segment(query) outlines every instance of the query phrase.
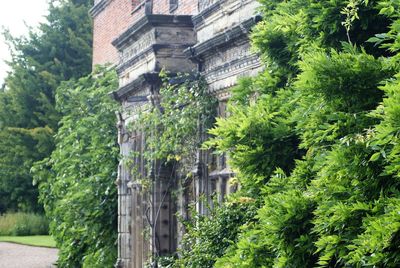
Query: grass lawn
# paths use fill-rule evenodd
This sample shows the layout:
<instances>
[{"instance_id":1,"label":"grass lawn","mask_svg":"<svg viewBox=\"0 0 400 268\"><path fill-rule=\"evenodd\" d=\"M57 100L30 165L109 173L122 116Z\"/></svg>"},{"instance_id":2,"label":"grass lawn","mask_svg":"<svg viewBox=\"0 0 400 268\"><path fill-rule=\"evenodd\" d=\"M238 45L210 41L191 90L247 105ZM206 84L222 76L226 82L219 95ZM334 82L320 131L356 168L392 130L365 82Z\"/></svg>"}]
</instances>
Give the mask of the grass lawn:
<instances>
[{"instance_id":1,"label":"grass lawn","mask_svg":"<svg viewBox=\"0 0 400 268\"><path fill-rule=\"evenodd\" d=\"M0 242L11 242L26 245L36 246L45 247L52 247L52 248L56 247L56 245L54 239L50 236L0 236Z\"/></svg>"}]
</instances>

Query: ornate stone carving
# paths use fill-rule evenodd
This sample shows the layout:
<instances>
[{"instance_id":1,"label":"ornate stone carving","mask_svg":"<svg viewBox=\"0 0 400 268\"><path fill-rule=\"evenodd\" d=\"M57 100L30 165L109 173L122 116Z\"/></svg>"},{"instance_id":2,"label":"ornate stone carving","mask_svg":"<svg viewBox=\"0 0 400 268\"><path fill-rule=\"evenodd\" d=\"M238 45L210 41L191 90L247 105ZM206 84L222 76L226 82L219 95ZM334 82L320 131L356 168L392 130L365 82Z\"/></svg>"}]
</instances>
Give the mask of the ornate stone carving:
<instances>
[{"instance_id":1,"label":"ornate stone carving","mask_svg":"<svg viewBox=\"0 0 400 268\"><path fill-rule=\"evenodd\" d=\"M250 47L250 43L246 42L245 44L239 45L227 50L216 50L217 52L207 59L204 64L204 70L202 71L209 72L216 68L216 67L223 66L235 60L242 59L250 55L251 54Z\"/></svg>"},{"instance_id":2,"label":"ornate stone carving","mask_svg":"<svg viewBox=\"0 0 400 268\"><path fill-rule=\"evenodd\" d=\"M134 42L120 52L120 55L122 63L126 62L130 59L138 55L155 43L155 33L154 31L150 31L146 33L140 38L140 39Z\"/></svg>"}]
</instances>

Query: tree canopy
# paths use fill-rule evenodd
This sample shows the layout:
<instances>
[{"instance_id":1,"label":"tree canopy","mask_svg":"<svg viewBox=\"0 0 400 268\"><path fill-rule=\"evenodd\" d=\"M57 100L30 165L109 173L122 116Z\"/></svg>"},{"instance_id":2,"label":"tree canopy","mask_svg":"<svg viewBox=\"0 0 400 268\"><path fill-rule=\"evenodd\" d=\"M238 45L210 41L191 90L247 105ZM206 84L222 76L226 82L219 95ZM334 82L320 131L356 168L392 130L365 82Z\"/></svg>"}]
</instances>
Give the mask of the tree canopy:
<instances>
[{"instance_id":1,"label":"tree canopy","mask_svg":"<svg viewBox=\"0 0 400 268\"><path fill-rule=\"evenodd\" d=\"M60 117L60 112L55 109L55 91L62 81L80 77L91 72L91 58L92 26L91 19L87 13L93 1L54 0L49 3L49 11L46 22L41 24L37 29L30 29L28 37L13 37L8 31L4 33L11 49L12 59L9 64L11 70L5 80L5 84L0 93L0 181L1 205L0 212L7 210L24 210L41 211L41 207L37 201L37 187L32 185L32 177L30 170L34 162L49 156L54 147L54 141L53 137L57 130Z\"/></svg>"},{"instance_id":2,"label":"tree canopy","mask_svg":"<svg viewBox=\"0 0 400 268\"><path fill-rule=\"evenodd\" d=\"M388 0L348 0L330 1L296 0L283 1L261 0L264 20L253 29L252 40L266 66L265 71L254 78L246 78L234 89L229 108L230 117L218 119L215 127L209 131L214 136L207 142L208 146L229 155L229 162L243 188L230 199L252 198L258 206L257 215L245 222L233 219L226 225L231 227L223 232L234 234L240 229L238 235L230 235L228 244L215 235L189 231L185 239L190 242L182 251L182 259L174 263L180 267L397 267L400 263L399 238L400 231L399 202L400 195L399 174L399 147L400 43L400 2ZM226 217L225 209L218 209L206 223L207 229L219 228L221 217ZM217 256L214 248L219 248Z\"/></svg>"}]
</instances>

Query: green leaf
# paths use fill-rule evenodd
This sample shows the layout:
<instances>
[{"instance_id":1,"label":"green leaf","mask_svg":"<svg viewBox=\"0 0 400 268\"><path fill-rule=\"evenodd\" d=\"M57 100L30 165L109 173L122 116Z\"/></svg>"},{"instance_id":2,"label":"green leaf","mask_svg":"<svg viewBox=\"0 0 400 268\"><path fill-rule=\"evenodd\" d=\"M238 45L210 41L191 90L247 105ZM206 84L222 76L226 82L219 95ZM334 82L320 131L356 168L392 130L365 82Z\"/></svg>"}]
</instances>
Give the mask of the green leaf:
<instances>
[{"instance_id":1,"label":"green leaf","mask_svg":"<svg viewBox=\"0 0 400 268\"><path fill-rule=\"evenodd\" d=\"M373 162L378 160L380 158L381 154L380 152L378 152L374 153L370 158L369 161Z\"/></svg>"}]
</instances>

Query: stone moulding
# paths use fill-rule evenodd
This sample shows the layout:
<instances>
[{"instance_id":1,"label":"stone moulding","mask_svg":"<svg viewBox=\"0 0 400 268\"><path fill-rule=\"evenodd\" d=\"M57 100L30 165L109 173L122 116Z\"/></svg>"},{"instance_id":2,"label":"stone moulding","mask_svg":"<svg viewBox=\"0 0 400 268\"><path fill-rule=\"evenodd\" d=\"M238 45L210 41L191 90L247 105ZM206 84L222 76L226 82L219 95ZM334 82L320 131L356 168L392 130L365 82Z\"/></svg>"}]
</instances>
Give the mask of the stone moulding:
<instances>
[{"instance_id":1,"label":"stone moulding","mask_svg":"<svg viewBox=\"0 0 400 268\"><path fill-rule=\"evenodd\" d=\"M193 16L193 23L196 28L200 25L203 24L206 19L215 12L221 8L224 1L225 0L222 0L218 1L213 4L212 4L203 10L197 15Z\"/></svg>"},{"instance_id":2,"label":"stone moulding","mask_svg":"<svg viewBox=\"0 0 400 268\"><path fill-rule=\"evenodd\" d=\"M256 25L262 19L261 15L256 15L251 18L221 33L202 43L196 45L185 50L185 55L192 59L199 59L207 53L213 51L213 49L225 46L231 42L240 38L243 36L248 35L248 33L254 25Z\"/></svg>"},{"instance_id":3,"label":"stone moulding","mask_svg":"<svg viewBox=\"0 0 400 268\"><path fill-rule=\"evenodd\" d=\"M210 71L207 71L207 75L209 76L213 76L217 77L222 78L220 77L219 77L219 73L225 70L225 71L231 66L239 66L245 64L251 64L251 62L255 62L259 61L259 56L256 54L240 59L236 59L229 62L223 64L214 68ZM229 73L228 76L229 76L236 73ZM260 65L260 63L257 63L257 65Z\"/></svg>"},{"instance_id":4,"label":"stone moulding","mask_svg":"<svg viewBox=\"0 0 400 268\"><path fill-rule=\"evenodd\" d=\"M95 4L89 11L89 13L93 18L95 17L103 11L108 5L112 0L101 0Z\"/></svg>"},{"instance_id":5,"label":"stone moulding","mask_svg":"<svg viewBox=\"0 0 400 268\"><path fill-rule=\"evenodd\" d=\"M204 9L197 15L193 16L192 21L193 19L193 23L196 28L201 24L211 15L221 8L223 4L226 0L220 0L210 5Z\"/></svg>"},{"instance_id":6,"label":"stone moulding","mask_svg":"<svg viewBox=\"0 0 400 268\"><path fill-rule=\"evenodd\" d=\"M152 1L144 0L143 0L132 10L131 14L137 13L136 12L144 7L145 9L145 14L150 14L152 9Z\"/></svg>"},{"instance_id":7,"label":"stone moulding","mask_svg":"<svg viewBox=\"0 0 400 268\"><path fill-rule=\"evenodd\" d=\"M151 73L147 73L140 75L137 79L120 88L116 91L109 93L110 97L118 101L120 101L127 98L134 93L141 89L144 84L161 85L162 82L158 72L153 72ZM174 85L175 84L180 84L188 80L194 81L194 80L199 78L199 73L190 73L185 77L177 77L177 73L169 73L169 82Z\"/></svg>"},{"instance_id":8,"label":"stone moulding","mask_svg":"<svg viewBox=\"0 0 400 268\"><path fill-rule=\"evenodd\" d=\"M148 77L142 75L157 73L163 68L171 72L189 72L196 68L195 64L184 55L183 51L196 43L196 37L193 31L193 24L191 20L191 16L148 14L140 19L112 42L119 52L120 58L120 62L116 69L120 79L120 90L117 91L117 98L121 99L124 95L133 94L139 89L134 89L133 85L140 83L143 79ZM160 85L156 81L148 81L147 85L151 84Z\"/></svg>"},{"instance_id":9,"label":"stone moulding","mask_svg":"<svg viewBox=\"0 0 400 268\"><path fill-rule=\"evenodd\" d=\"M150 52L156 53L161 49L171 48L172 49L181 49L183 52L189 46L182 44L183 45L163 44L155 44L151 45L146 49L141 52L137 55L125 62L119 65L116 69L117 73L120 74L127 69L132 66L136 63L140 61L144 56ZM160 71L161 69L160 67L159 69L154 71Z\"/></svg>"},{"instance_id":10,"label":"stone moulding","mask_svg":"<svg viewBox=\"0 0 400 268\"><path fill-rule=\"evenodd\" d=\"M139 76L138 78L124 86L118 89L118 90L111 93L110 94L112 98L118 101L120 101L127 97L133 93L141 89L144 84L160 84L161 80L158 72L153 72L151 73L146 73Z\"/></svg>"},{"instance_id":11,"label":"stone moulding","mask_svg":"<svg viewBox=\"0 0 400 268\"><path fill-rule=\"evenodd\" d=\"M188 27L193 28L193 23L190 16L186 15L174 15L152 14L148 14L143 17L130 27L112 42L113 46L114 46L119 50L123 49L124 47L138 39L139 39L141 33L145 32L150 28L157 26L175 26Z\"/></svg>"},{"instance_id":12,"label":"stone moulding","mask_svg":"<svg viewBox=\"0 0 400 268\"><path fill-rule=\"evenodd\" d=\"M212 71L205 74L206 80L209 85L209 92L216 96L218 96L226 90L230 88L235 85L238 77L247 76L251 76L251 73L258 70L261 70L262 66L259 59L258 55L255 54L249 57L242 59L231 64L222 68L218 71ZM223 98L225 96L220 96Z\"/></svg>"},{"instance_id":13,"label":"stone moulding","mask_svg":"<svg viewBox=\"0 0 400 268\"><path fill-rule=\"evenodd\" d=\"M222 9L228 4L229 0L218 0L206 7L205 9L201 10L199 14L193 16L192 19L195 30L196 29L200 27L204 24L205 24L209 17L216 13L220 10ZM245 2L250 2L247 0L242 0L238 2L239 7L245 4Z\"/></svg>"}]
</instances>

